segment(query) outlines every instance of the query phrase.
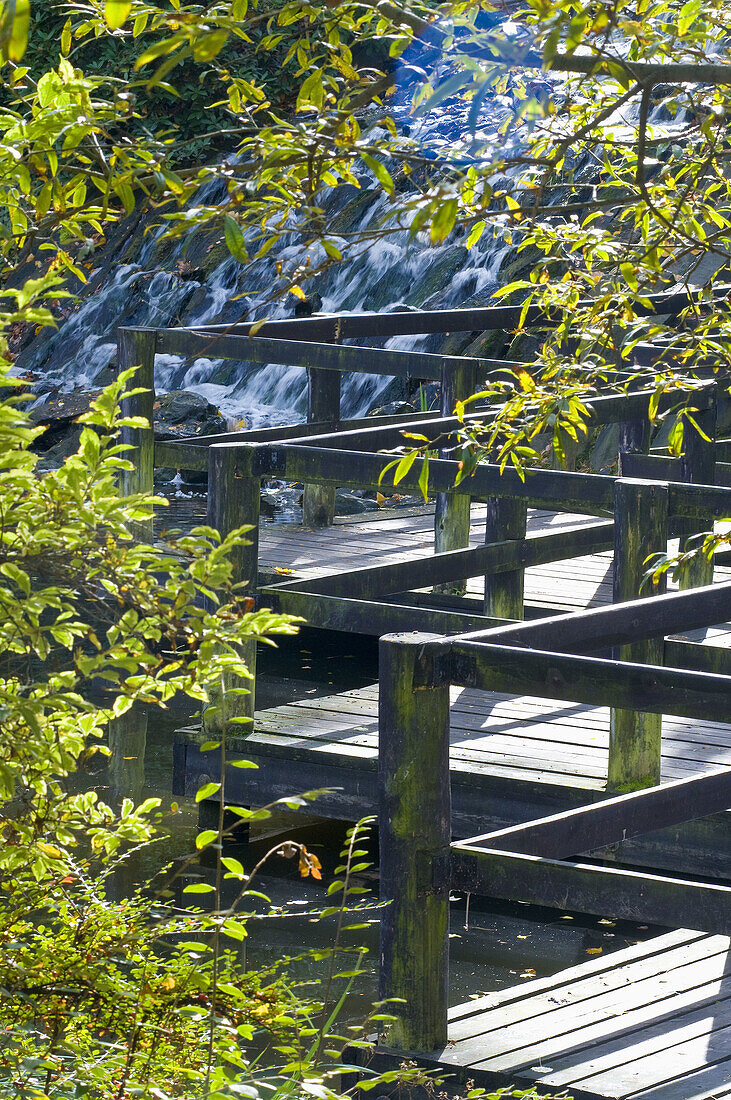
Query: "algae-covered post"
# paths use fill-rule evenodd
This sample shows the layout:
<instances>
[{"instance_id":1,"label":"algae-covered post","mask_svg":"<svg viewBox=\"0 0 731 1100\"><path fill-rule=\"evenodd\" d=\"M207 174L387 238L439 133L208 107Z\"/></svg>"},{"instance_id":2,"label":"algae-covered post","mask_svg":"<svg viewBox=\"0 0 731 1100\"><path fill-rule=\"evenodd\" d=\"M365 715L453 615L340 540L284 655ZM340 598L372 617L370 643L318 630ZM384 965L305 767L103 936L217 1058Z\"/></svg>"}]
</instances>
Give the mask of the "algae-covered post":
<instances>
[{"instance_id":1,"label":"algae-covered post","mask_svg":"<svg viewBox=\"0 0 731 1100\"><path fill-rule=\"evenodd\" d=\"M715 441L717 422L716 386L712 386L713 398L707 408L701 408L693 414L695 424L687 420L684 427L683 450L680 480L692 483L710 485L715 484ZM696 554L684 565L679 581L682 590L713 583L714 562L701 554ZM687 535L681 539L680 549L690 549L698 547L698 540L693 538L699 524L691 522Z\"/></svg>"},{"instance_id":2,"label":"algae-covered post","mask_svg":"<svg viewBox=\"0 0 731 1100\"><path fill-rule=\"evenodd\" d=\"M121 442L131 448L124 456L133 464L133 469L122 472L120 485L122 493L127 496L142 493L152 494L154 486L154 366L157 333L155 329L143 328L121 328L118 333L118 344L117 359L119 372L134 367L138 370L130 387L140 391L122 400L121 410L124 417L143 417L147 422L147 427L123 427L121 431ZM152 535L152 520L140 526L140 534L147 538Z\"/></svg>"},{"instance_id":3,"label":"algae-covered post","mask_svg":"<svg viewBox=\"0 0 731 1100\"><path fill-rule=\"evenodd\" d=\"M614 485L614 603L637 600L647 568L646 561L651 554L666 552L668 533L668 486L619 478ZM608 771L608 790L631 790L660 782L662 715L630 709L613 708L611 714ZM663 637L655 637L618 647L615 655L617 659L656 665L663 664ZM651 591L659 595L665 588L664 574Z\"/></svg>"},{"instance_id":4,"label":"algae-covered post","mask_svg":"<svg viewBox=\"0 0 731 1100\"><path fill-rule=\"evenodd\" d=\"M341 375L339 371L308 367L308 423L325 422L328 431L336 431L339 427L341 394ZM305 526L319 527L331 525L334 519L335 493L335 486L307 483L303 493L303 522Z\"/></svg>"},{"instance_id":5,"label":"algae-covered post","mask_svg":"<svg viewBox=\"0 0 731 1100\"><path fill-rule=\"evenodd\" d=\"M222 538L241 526L251 525L247 535L248 545L240 545L231 554L234 583L246 582L251 596L255 597L258 575L258 529L260 505L260 476L250 473L255 448L216 444L209 447L208 503L207 514L208 524L218 530ZM243 656L252 679L243 681L238 678L224 684L220 697L215 699L213 712L203 716L206 732L221 733L232 717L250 718L249 724L237 727L237 733L250 733L253 728L255 702L256 638L245 642ZM247 694L231 694L230 688L243 688L247 690Z\"/></svg>"},{"instance_id":6,"label":"algae-covered post","mask_svg":"<svg viewBox=\"0 0 731 1100\"><path fill-rule=\"evenodd\" d=\"M484 614L491 617L520 620L524 618L524 568L486 574L484 580ZM527 519L527 501L507 497L489 497L487 501L485 544L510 540L522 541L526 539Z\"/></svg>"},{"instance_id":7,"label":"algae-covered post","mask_svg":"<svg viewBox=\"0 0 731 1100\"><path fill-rule=\"evenodd\" d=\"M464 548L469 545L470 523L470 497L466 494L437 493L436 502L435 525L435 553ZM441 413L446 418L453 414L458 401L463 401L474 393L476 384L476 364L475 360L445 359L442 368L441 393ZM466 586L460 582L455 584L442 587L441 591L464 594ZM441 452L442 457L451 458L450 449Z\"/></svg>"},{"instance_id":8,"label":"algae-covered post","mask_svg":"<svg viewBox=\"0 0 731 1100\"><path fill-rule=\"evenodd\" d=\"M430 634L386 635L380 642L379 735L379 834L381 899L388 903L381 916L380 997L404 999L387 1009L397 1018L388 1035L389 1045L406 1050L430 1051L445 1045L447 1038L449 879L436 886L431 872L436 858L448 862L451 837L451 807L449 761L449 683L439 681L438 658L446 643Z\"/></svg>"}]
</instances>

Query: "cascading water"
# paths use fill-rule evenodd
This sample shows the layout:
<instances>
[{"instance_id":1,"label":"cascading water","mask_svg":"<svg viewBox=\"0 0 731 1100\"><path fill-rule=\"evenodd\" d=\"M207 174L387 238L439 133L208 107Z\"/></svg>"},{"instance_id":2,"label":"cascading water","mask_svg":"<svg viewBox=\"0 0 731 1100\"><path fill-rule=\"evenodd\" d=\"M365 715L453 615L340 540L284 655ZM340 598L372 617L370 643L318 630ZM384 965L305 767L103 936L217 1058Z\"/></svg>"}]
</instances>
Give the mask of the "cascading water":
<instances>
[{"instance_id":1,"label":"cascading water","mask_svg":"<svg viewBox=\"0 0 731 1100\"><path fill-rule=\"evenodd\" d=\"M105 249L75 312L62 321L58 330L30 343L17 358L16 371L31 373L37 394L98 386L109 379L116 348L116 330L123 325L169 327L285 316L291 312L292 298L272 304L270 293L279 280L276 261L302 260L302 245L290 234L264 258L243 266L228 254L218 229L193 229L176 241L165 239L161 230L145 234L143 224L123 242L118 259L108 256L116 247L113 236ZM403 230L377 239L351 263L330 268L307 285L320 296L322 312L457 307L487 304L498 283L514 276L513 248L500 234L487 232L469 251L454 232L446 242L434 248ZM188 388L207 398L232 422L254 427L303 420L306 407L305 370L273 364L262 366L199 357L193 363L171 355L159 355L156 364L157 392ZM474 131L467 125L465 104L451 99L419 120L409 118L406 95L395 109L405 133L416 139L428 156L439 158L442 148L471 161L505 143L499 127L517 103L507 95L495 95L486 100ZM377 226L387 212L388 199L363 170L360 189L349 185L324 194L321 203L330 239L343 244L368 227ZM389 397L389 378L353 374L343 379L343 415L360 416ZM471 333L458 336L399 337L388 340L385 347L489 355ZM226 193L223 183L211 183L193 201L224 204ZM546 92L555 77L538 77ZM626 124L630 118L617 118L613 124ZM519 187L520 168L511 186ZM318 249L310 247L314 267Z\"/></svg>"},{"instance_id":2,"label":"cascading water","mask_svg":"<svg viewBox=\"0 0 731 1100\"><path fill-rule=\"evenodd\" d=\"M125 241L118 263L108 257L113 241L101 251L99 268L92 271L78 307L54 331L29 344L19 355L15 371L31 373L37 394L99 386L109 378L116 351L116 330L125 325L164 327L210 323L291 315L293 299L273 304L267 299L277 279L276 262L301 257L301 247L291 236L262 259L243 266L228 254L218 235L195 228L177 241L164 240L161 230L143 235L142 226ZM307 290L320 295L322 312L377 310L408 307L452 307L486 303L495 288L501 266L511 247L502 240L485 239L469 251L453 235L448 242L433 248L401 231L373 242L353 263L331 268L308 284ZM156 363L156 390L190 389L206 397L232 422L242 421L249 427L303 420L306 409L306 379L304 369L273 364L265 366L202 358L190 362L173 355L158 355ZM351 235L378 223L386 212L387 200L364 170L360 189L348 185L322 196L322 205L330 238L337 243L341 233ZM343 379L343 415L359 417L386 398L390 379L379 376L351 375ZM385 346L406 350L419 347L437 351L441 337L404 337L391 339ZM197 198L205 203L225 199L222 187L212 183Z\"/></svg>"}]
</instances>

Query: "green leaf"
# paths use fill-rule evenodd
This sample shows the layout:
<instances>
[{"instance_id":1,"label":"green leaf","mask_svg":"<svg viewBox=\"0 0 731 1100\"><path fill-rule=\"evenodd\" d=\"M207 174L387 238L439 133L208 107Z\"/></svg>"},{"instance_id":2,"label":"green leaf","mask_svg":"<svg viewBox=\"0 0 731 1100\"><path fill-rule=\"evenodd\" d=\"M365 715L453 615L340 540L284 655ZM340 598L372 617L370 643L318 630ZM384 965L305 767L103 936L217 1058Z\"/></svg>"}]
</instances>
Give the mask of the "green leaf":
<instances>
[{"instance_id":1,"label":"green leaf","mask_svg":"<svg viewBox=\"0 0 731 1100\"><path fill-rule=\"evenodd\" d=\"M638 288L637 270L635 266L627 261L620 264L620 269L622 276L627 284L633 291L637 292Z\"/></svg>"},{"instance_id":2,"label":"green leaf","mask_svg":"<svg viewBox=\"0 0 731 1100\"><path fill-rule=\"evenodd\" d=\"M429 467L429 458L428 455L424 457L422 467L419 475L418 484L425 502L428 500Z\"/></svg>"},{"instance_id":3,"label":"green leaf","mask_svg":"<svg viewBox=\"0 0 731 1100\"><path fill-rule=\"evenodd\" d=\"M701 0L689 0L683 6L680 11L678 19L678 32L681 37L686 35L699 14L701 6Z\"/></svg>"},{"instance_id":4,"label":"green leaf","mask_svg":"<svg viewBox=\"0 0 731 1100\"><path fill-rule=\"evenodd\" d=\"M445 240L454 227L458 210L458 203L456 199L452 198L441 204L438 208L432 220L430 232L430 240L433 245L438 244Z\"/></svg>"},{"instance_id":5,"label":"green leaf","mask_svg":"<svg viewBox=\"0 0 731 1100\"><path fill-rule=\"evenodd\" d=\"M11 61L20 61L24 55L27 47L30 16L30 0L16 0L14 15L7 40L7 55Z\"/></svg>"},{"instance_id":6,"label":"green leaf","mask_svg":"<svg viewBox=\"0 0 731 1100\"><path fill-rule=\"evenodd\" d=\"M188 894L201 894L214 892L214 888L212 885L204 883L194 883L184 887L183 893Z\"/></svg>"},{"instance_id":7,"label":"green leaf","mask_svg":"<svg viewBox=\"0 0 731 1100\"><path fill-rule=\"evenodd\" d=\"M224 229L225 241L228 249L232 256L240 263L248 263L248 254L246 249L244 235L238 223L232 216L227 214L224 218Z\"/></svg>"},{"instance_id":8,"label":"green leaf","mask_svg":"<svg viewBox=\"0 0 731 1100\"><path fill-rule=\"evenodd\" d=\"M243 769L258 769L259 765L252 761L244 759L237 760L233 760L227 761L227 765L231 767Z\"/></svg>"},{"instance_id":9,"label":"green leaf","mask_svg":"<svg viewBox=\"0 0 731 1100\"><path fill-rule=\"evenodd\" d=\"M197 849L200 850L214 842L218 838L218 834L216 830L205 830L196 836L195 844Z\"/></svg>"},{"instance_id":10,"label":"green leaf","mask_svg":"<svg viewBox=\"0 0 731 1100\"><path fill-rule=\"evenodd\" d=\"M477 243L481 237L486 227L486 222L482 220L475 223L465 241L465 246L468 250Z\"/></svg>"},{"instance_id":11,"label":"green leaf","mask_svg":"<svg viewBox=\"0 0 731 1100\"><path fill-rule=\"evenodd\" d=\"M117 29L122 27L126 21L131 11L132 5L131 0L106 0L104 10L104 15L107 25L112 29Z\"/></svg>"},{"instance_id":12,"label":"green leaf","mask_svg":"<svg viewBox=\"0 0 731 1100\"><path fill-rule=\"evenodd\" d=\"M196 794L195 799L197 803L209 798L220 790L222 784L215 782L209 782L200 787Z\"/></svg>"},{"instance_id":13,"label":"green leaf","mask_svg":"<svg viewBox=\"0 0 731 1100\"><path fill-rule=\"evenodd\" d=\"M231 857L223 857L221 860L222 865L230 872L240 877L244 877L245 872L243 866L240 861Z\"/></svg>"},{"instance_id":14,"label":"green leaf","mask_svg":"<svg viewBox=\"0 0 731 1100\"><path fill-rule=\"evenodd\" d=\"M368 168L371 170L378 181L389 195L393 195L395 190L393 181L390 174L383 164L367 153L361 152L360 154L361 158Z\"/></svg>"},{"instance_id":15,"label":"green leaf","mask_svg":"<svg viewBox=\"0 0 731 1100\"><path fill-rule=\"evenodd\" d=\"M393 482L394 486L398 484L406 476L414 462L418 454L418 450L414 450L403 456L397 466L394 475Z\"/></svg>"}]
</instances>

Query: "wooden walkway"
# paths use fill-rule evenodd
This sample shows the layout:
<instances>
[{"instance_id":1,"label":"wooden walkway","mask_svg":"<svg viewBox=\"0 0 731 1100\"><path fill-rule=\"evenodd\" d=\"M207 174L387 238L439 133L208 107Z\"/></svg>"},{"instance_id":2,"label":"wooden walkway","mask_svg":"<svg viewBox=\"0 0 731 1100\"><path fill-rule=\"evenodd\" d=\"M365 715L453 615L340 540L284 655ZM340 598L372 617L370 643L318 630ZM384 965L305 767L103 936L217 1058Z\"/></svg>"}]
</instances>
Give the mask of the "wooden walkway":
<instances>
[{"instance_id":1,"label":"wooden walkway","mask_svg":"<svg viewBox=\"0 0 731 1100\"><path fill-rule=\"evenodd\" d=\"M457 836L467 836L595 801L606 795L609 730L608 708L452 688L451 764L454 830ZM231 744L231 749L258 764L258 770L232 770L227 782L228 796L245 804L263 803L292 793L293 775L299 790L329 788L317 801L318 814L351 821L376 811L377 792L378 685L319 697L309 694L297 702L257 712L254 733ZM428 552L433 544L433 514L426 510L417 515L391 515L319 529L304 529L298 525L267 525L261 529L260 566L267 577L291 581L292 575L273 572L279 567L303 578L397 560L417 551ZM623 845L622 858L646 866L731 877L731 830L727 813L652 834ZM526 569L526 604L568 611L612 602L612 555L604 553ZM662 775L665 782L731 764L731 725L664 717ZM211 767L210 760L198 751L200 733L193 729L179 731L177 738L175 793L192 795ZM532 531L586 522L586 517L533 511L529 517ZM693 639L724 646L729 645L731 626L686 635ZM475 504L472 510L472 542L484 541L484 507ZM480 595L480 577L469 584L468 595Z\"/></svg>"},{"instance_id":2,"label":"wooden walkway","mask_svg":"<svg viewBox=\"0 0 731 1100\"><path fill-rule=\"evenodd\" d=\"M567 1094L577 1100L726 1100L731 1097L731 941L726 937L680 930L511 989L489 994L452 1009L449 1015L449 1044L438 1055L418 1055L418 1061L486 1087L512 1084L522 1089L536 1084L539 1092Z\"/></svg>"},{"instance_id":3,"label":"wooden walkway","mask_svg":"<svg viewBox=\"0 0 731 1100\"><path fill-rule=\"evenodd\" d=\"M260 531L260 572L268 583L297 578L304 579L368 566L392 564L413 555L433 553L434 535L434 507L404 510L404 515L397 509L366 514L365 518L343 520L330 527L315 529L293 524L264 524ZM608 552L526 570L526 602L529 607L570 611L612 601L612 553ZM530 510L528 532L559 530L595 521L588 516ZM485 505L474 503L471 510L470 546L484 543ZM468 596L482 594L481 581L476 579L468 584ZM293 570L294 576L278 574L277 569Z\"/></svg>"}]
</instances>

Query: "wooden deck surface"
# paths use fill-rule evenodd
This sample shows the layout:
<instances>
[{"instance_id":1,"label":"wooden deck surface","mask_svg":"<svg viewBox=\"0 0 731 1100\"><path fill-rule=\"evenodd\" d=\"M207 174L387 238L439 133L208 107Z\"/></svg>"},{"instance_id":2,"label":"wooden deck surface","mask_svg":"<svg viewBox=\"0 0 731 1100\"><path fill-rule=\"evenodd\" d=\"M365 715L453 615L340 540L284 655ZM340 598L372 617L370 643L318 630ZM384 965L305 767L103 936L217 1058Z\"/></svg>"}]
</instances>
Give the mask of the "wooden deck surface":
<instances>
[{"instance_id":1,"label":"wooden deck surface","mask_svg":"<svg viewBox=\"0 0 731 1100\"><path fill-rule=\"evenodd\" d=\"M731 941L726 937L679 930L523 985L477 998L450 1010L448 1047L434 1056L418 1055L418 1060L487 1087L511 1083L522 1089L536 1084L539 1092L565 1093L579 1100L727 1100L731 1095Z\"/></svg>"},{"instance_id":2,"label":"wooden deck surface","mask_svg":"<svg viewBox=\"0 0 731 1100\"><path fill-rule=\"evenodd\" d=\"M434 545L434 508L426 507L401 514L396 510L368 514L362 519L336 522L332 527L319 529L305 528L297 524L265 524L260 530L260 571L269 580L277 580L276 569L293 570L297 578L307 578L369 566L388 564L403 560L410 555L432 553ZM567 611L608 602L612 599L612 554L606 553L533 568L526 571L526 603L530 606L550 607ZM582 515L529 510L529 532L558 530L596 520ZM475 502L472 506L470 546L484 543L485 506ZM478 578L468 584L468 595L478 595L483 591Z\"/></svg>"}]
</instances>

